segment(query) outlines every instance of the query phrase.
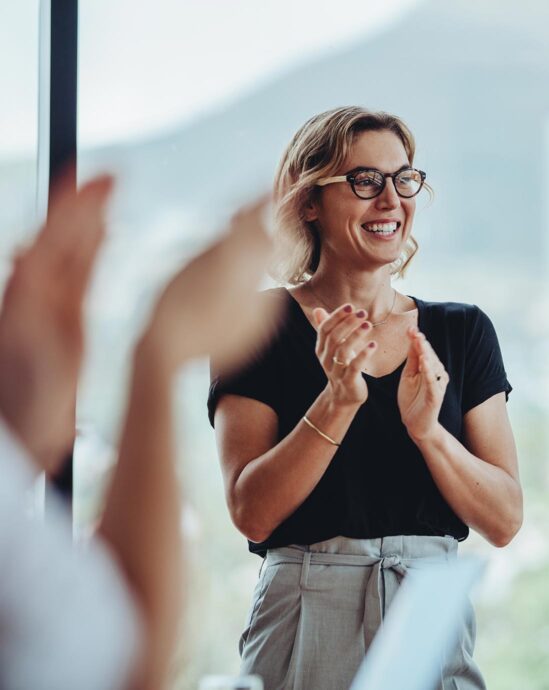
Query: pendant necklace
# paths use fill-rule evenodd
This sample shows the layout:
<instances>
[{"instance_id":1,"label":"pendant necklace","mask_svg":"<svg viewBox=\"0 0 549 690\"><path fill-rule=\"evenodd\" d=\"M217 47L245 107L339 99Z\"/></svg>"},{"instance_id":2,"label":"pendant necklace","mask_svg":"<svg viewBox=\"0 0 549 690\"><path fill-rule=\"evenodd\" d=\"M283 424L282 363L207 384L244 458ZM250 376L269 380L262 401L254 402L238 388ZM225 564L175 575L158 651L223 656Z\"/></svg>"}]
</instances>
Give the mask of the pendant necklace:
<instances>
[{"instance_id":1,"label":"pendant necklace","mask_svg":"<svg viewBox=\"0 0 549 690\"><path fill-rule=\"evenodd\" d=\"M392 287L394 293L393 300L391 307L385 318L380 321L375 322L371 322L372 327L380 326L386 323L389 319L393 311L396 301L397 291ZM330 314L333 310L326 303L316 292L310 284L310 281L307 285L311 292L322 304L328 311Z\"/></svg>"}]
</instances>

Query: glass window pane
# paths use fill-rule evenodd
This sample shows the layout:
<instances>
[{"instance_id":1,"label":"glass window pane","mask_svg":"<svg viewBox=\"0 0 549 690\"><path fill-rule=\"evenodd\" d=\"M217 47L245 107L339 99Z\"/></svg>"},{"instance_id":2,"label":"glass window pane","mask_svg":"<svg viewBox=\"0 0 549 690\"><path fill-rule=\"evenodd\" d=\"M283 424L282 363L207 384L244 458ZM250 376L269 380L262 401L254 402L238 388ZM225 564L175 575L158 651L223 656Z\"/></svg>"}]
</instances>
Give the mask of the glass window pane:
<instances>
[{"instance_id":1,"label":"glass window pane","mask_svg":"<svg viewBox=\"0 0 549 690\"><path fill-rule=\"evenodd\" d=\"M409 1L376 3L347 2L342 12L327 2L307 0L211 2L167 0L136 5L128 1L80 0L79 138L81 178L106 168L118 173L118 187L112 210L111 233L96 276L89 307L90 343L79 403L79 418L92 451L83 451L83 485L91 487L109 463L124 395L130 348L156 287L177 263L213 238L237 203L268 187L283 149L297 128L311 115L346 103L400 114L411 127L418 143L414 165L425 171L436 197L430 206L423 190L418 197L414 231L421 249L397 290L431 300L479 303L496 325L513 391L509 408L518 444L527 504L536 508L510 548L496 552L474 534L463 549L475 548L493 559L479 613L478 650L488 686L541 688L548 671L546 657L530 640L541 638L542 617L549 615L549 602L543 598L538 621L521 613L520 601L537 601L549 569L549 553L538 533L549 517L544 494L548 488L546 422L547 418L545 337L548 216L546 204L549 105L547 95L549 16L546 2L531 0L526 11L515 3ZM189 501L185 522L190 536L193 574L189 616L194 639L185 641L189 663L184 682L192 687L201 673L237 671L236 645L260 563L228 520L214 440L206 419L207 366L200 364L188 372L180 392L181 439ZM225 183L212 188L204 183L213 169ZM522 633L509 637L512 621L519 621ZM515 172L512 192L506 193L509 169Z\"/></svg>"},{"instance_id":2,"label":"glass window pane","mask_svg":"<svg viewBox=\"0 0 549 690\"><path fill-rule=\"evenodd\" d=\"M38 135L38 60L39 42L38 38L39 18L38 3L34 0L22 0L14 3L6 3L2 6L0 25L0 92L2 96L2 106L0 110L0 285L3 285L13 249L33 228L36 218L36 182Z\"/></svg>"}]
</instances>

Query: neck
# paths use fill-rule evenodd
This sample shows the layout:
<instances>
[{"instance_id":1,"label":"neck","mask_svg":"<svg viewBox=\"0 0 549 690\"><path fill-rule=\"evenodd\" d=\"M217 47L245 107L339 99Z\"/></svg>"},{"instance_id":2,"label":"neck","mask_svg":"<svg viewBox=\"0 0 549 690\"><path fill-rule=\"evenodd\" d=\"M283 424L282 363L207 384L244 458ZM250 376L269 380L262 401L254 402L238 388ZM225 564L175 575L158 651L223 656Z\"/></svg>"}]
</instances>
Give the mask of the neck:
<instances>
[{"instance_id":1,"label":"neck","mask_svg":"<svg viewBox=\"0 0 549 690\"><path fill-rule=\"evenodd\" d=\"M319 266L310 282L311 291L332 310L345 303L350 303L357 309L362 308L368 311L369 319L374 322L385 318L393 303L394 297L394 289L391 284L388 264L374 269L364 270L353 270L348 267L339 266L330 261L329 271L322 259Z\"/></svg>"}]
</instances>

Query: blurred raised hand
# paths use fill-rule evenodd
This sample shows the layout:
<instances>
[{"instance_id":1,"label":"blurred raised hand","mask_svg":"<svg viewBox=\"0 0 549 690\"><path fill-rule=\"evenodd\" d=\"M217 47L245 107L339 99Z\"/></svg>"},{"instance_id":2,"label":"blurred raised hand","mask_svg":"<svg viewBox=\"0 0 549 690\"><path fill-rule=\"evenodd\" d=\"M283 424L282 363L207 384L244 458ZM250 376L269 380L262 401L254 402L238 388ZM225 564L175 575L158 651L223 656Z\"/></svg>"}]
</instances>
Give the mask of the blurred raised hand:
<instances>
[{"instance_id":1,"label":"blurred raised hand","mask_svg":"<svg viewBox=\"0 0 549 690\"><path fill-rule=\"evenodd\" d=\"M112 178L104 176L91 181L75 192L65 179L58 183L52 198L48 220L31 245L17 255L5 290L0 318L0 413L18 436L42 469L54 474L74 441L76 385L83 353L82 304L97 253L105 234L104 214L112 186Z\"/></svg>"},{"instance_id":2,"label":"blurred raised hand","mask_svg":"<svg viewBox=\"0 0 549 690\"><path fill-rule=\"evenodd\" d=\"M275 318L275 314L261 312L258 288L266 267L270 246L265 224L265 215L269 200L265 197L241 209L234 215L224 236L180 270L167 285L160 297L141 340L140 351L154 352L168 370L177 369L185 360L209 354L220 368L229 368L237 365L243 360L253 344L266 335Z\"/></svg>"},{"instance_id":3,"label":"blurred raised hand","mask_svg":"<svg viewBox=\"0 0 549 690\"><path fill-rule=\"evenodd\" d=\"M142 690L158 690L165 687L171 654L178 635L179 616L182 605L184 572L180 525L180 498L175 466L175 441L172 396L173 378L180 366L196 356L211 355L225 366L237 365L273 320L260 311L257 289L268 259L269 244L263 221L266 201L262 200L243 209L235 215L225 236L194 259L174 276L163 291L137 346L133 365L128 406L121 438L119 459L109 492L100 532L118 556L141 609L148 642L135 688Z\"/></svg>"}]
</instances>

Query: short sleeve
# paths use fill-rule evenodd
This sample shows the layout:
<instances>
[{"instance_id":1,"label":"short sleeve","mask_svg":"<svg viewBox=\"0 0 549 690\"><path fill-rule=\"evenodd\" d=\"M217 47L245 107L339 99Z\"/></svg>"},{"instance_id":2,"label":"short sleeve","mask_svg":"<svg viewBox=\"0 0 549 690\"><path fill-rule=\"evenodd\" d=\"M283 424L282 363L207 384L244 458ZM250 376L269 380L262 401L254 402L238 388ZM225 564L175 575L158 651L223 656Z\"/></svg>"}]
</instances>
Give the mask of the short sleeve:
<instances>
[{"instance_id":1,"label":"short sleeve","mask_svg":"<svg viewBox=\"0 0 549 690\"><path fill-rule=\"evenodd\" d=\"M216 373L215 363L210 363L211 380L208 397L208 413L210 424L214 426L215 411L222 396L226 394L234 394L254 399L268 405L276 411L278 407L280 385L277 365L278 357L278 350L276 342L272 342L262 348L251 356L245 364L238 371L228 374L222 374Z\"/></svg>"},{"instance_id":2,"label":"short sleeve","mask_svg":"<svg viewBox=\"0 0 549 690\"><path fill-rule=\"evenodd\" d=\"M264 301L263 308L273 315L272 324L268 327L269 335L267 340L263 339L248 356L238 370L227 373L220 373L214 362L210 362L210 383L207 406L210 425L214 426L215 411L222 396L226 394L232 394L250 398L266 404L277 412L280 408L281 394L281 372L284 355L282 351L285 332L290 326L287 318L290 312L287 290L279 288L263 291L262 296Z\"/></svg>"},{"instance_id":3,"label":"short sleeve","mask_svg":"<svg viewBox=\"0 0 549 690\"><path fill-rule=\"evenodd\" d=\"M468 314L462 408L463 414L498 393L505 392L507 400L512 389L507 377L497 336L493 324L487 315L475 305Z\"/></svg>"}]
</instances>

